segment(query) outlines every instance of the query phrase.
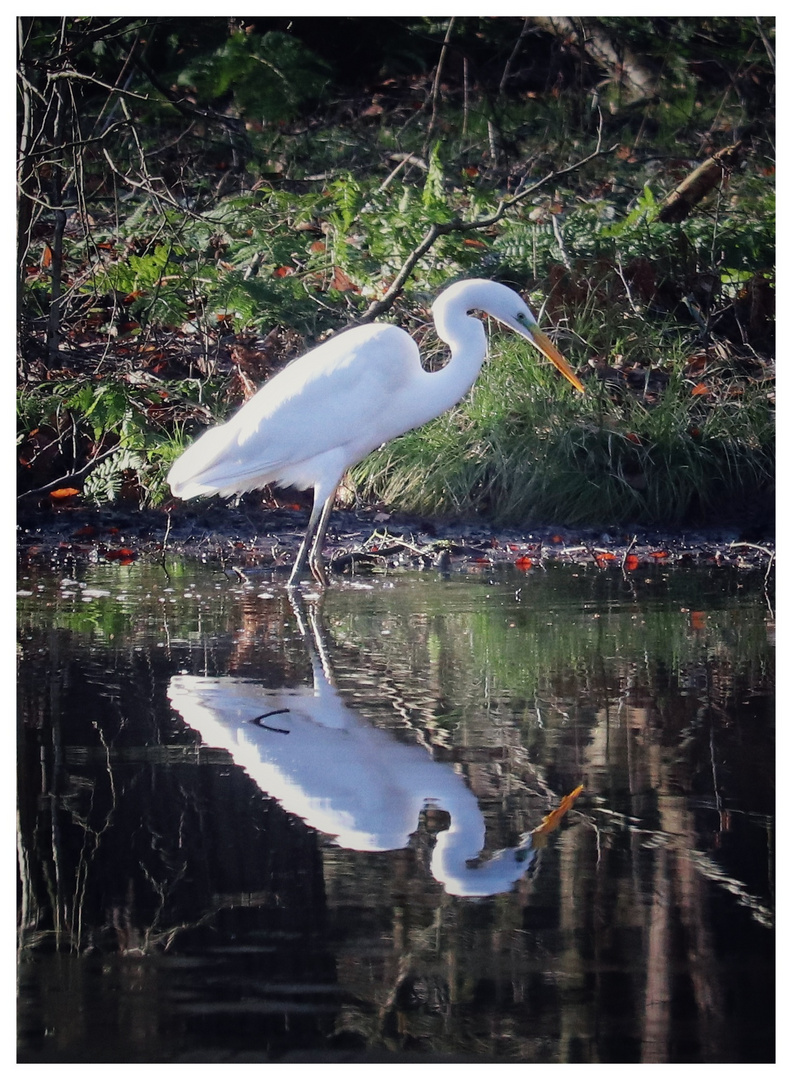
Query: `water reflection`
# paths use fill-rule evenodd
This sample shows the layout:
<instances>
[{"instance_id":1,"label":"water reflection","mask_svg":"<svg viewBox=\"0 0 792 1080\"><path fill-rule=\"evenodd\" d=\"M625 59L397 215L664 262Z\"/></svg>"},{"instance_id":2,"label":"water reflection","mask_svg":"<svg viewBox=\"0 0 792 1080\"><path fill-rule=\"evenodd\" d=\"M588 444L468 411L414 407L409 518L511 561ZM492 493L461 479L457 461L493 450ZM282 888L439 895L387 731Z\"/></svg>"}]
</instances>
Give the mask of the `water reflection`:
<instances>
[{"instance_id":1,"label":"water reflection","mask_svg":"<svg viewBox=\"0 0 792 1080\"><path fill-rule=\"evenodd\" d=\"M742 575L652 575L628 586L616 575L573 571L464 581L409 576L367 588L334 589L322 611L294 612L284 592L240 585L205 567L76 567L58 576L26 567L20 606L19 680L20 1046L24 1061L368 1061L452 1057L472 1062L767 1061L773 1055L773 664L762 584ZM432 857L459 800L468 800L478 830L464 854L512 848L579 779L587 790L542 854L541 872L520 877L508 891L474 899L452 895ZM260 747L288 743L291 722L322 737L372 747L370 764L395 779L401 800L352 816L311 827L311 815L329 810L344 752L326 750L309 782L300 771L310 763L301 737L292 787L315 798L291 814L256 783L255 768L285 772L283 760L261 762ZM344 847L323 832L344 833L367 834L369 849ZM322 783L328 805L315 806Z\"/></svg>"},{"instance_id":2,"label":"water reflection","mask_svg":"<svg viewBox=\"0 0 792 1080\"><path fill-rule=\"evenodd\" d=\"M184 675L171 678L168 695L172 705L209 746L225 749L264 791L311 826L334 838L340 846L357 851L388 851L405 847L427 809L437 821L441 810L445 816L431 856L431 873L452 895L471 897L490 896L507 890L533 867L538 851L531 833L524 834L518 845L489 855L476 866L467 865L483 852L486 825L475 796L450 765L435 761L426 747L400 741L367 721L359 712L347 706L335 687L318 597L308 610L298 595L289 596L312 666L313 688L272 690L245 680Z\"/></svg>"}]
</instances>

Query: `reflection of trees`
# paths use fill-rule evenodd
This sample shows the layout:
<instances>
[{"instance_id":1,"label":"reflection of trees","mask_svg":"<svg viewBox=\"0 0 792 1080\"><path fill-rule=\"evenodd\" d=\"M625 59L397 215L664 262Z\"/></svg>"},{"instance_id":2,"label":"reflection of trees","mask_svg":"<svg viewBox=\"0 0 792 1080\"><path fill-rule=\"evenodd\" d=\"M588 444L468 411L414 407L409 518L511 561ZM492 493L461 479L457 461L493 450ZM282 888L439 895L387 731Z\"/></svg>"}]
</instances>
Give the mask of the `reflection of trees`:
<instances>
[{"instance_id":1,"label":"reflection of trees","mask_svg":"<svg viewBox=\"0 0 792 1080\"><path fill-rule=\"evenodd\" d=\"M35 991L59 1002L68 983L72 997L60 1048L87 1046L96 1010L116 1009L113 1022L137 1048L159 1038L255 1048L263 1061L302 1046L324 1060L345 1047L455 1054L501 1061L729 1061L742 1051L740 1013L755 1023L757 1055L766 1052L772 1020L769 903L767 774L772 772L772 731L767 704L773 676L750 628L736 631L725 612L711 615L705 629L686 617L655 627L622 611L594 622L583 613L446 611L428 601L417 614L390 597L357 606L347 595L328 596L325 614L337 685L347 701L399 737L417 737L465 776L484 811L494 845L509 844L547 810L546 792L570 790L580 777L586 784L590 818L574 821L543 854L543 870L506 896L474 903L448 898L424 869L437 823L427 822L404 853L356 854L326 846L262 795L225 757L206 750L163 707L166 682L175 670L245 674L277 686L304 682L311 670L285 597L261 600L249 589L225 598L224 630L211 638L198 632L194 611L185 600L168 608L165 648L150 637L92 650L67 631L32 630L26 638L19 687L22 717L19 831L22 954L47 968ZM229 950L205 986L200 962L210 942ZM280 1006L279 1015L232 1012L241 1000ZM188 981L157 962L162 956L197 965ZM213 1026L200 1007L214 1006L221 991L231 1004ZM250 951L242 972L230 959L233 942ZM97 984L108 988L107 1004L96 1004ZM136 616L142 629L152 624L144 606Z\"/></svg>"}]
</instances>

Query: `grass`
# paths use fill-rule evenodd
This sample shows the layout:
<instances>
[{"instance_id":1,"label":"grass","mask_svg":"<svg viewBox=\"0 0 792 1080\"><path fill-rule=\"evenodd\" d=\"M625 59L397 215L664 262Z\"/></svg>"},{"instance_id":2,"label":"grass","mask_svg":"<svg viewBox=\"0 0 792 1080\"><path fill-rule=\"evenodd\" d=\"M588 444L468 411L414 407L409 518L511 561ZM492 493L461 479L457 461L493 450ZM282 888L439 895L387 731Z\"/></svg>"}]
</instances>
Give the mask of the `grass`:
<instances>
[{"instance_id":1,"label":"grass","mask_svg":"<svg viewBox=\"0 0 792 1080\"><path fill-rule=\"evenodd\" d=\"M481 515L505 524L549 522L568 525L671 524L722 519L725 514L746 514L764 491L769 505L773 478L773 430L771 404L765 384L719 379L717 391L693 393L703 382L686 374L683 354L668 362L667 383L655 393L638 394L590 375L583 397L567 386L554 371L517 344L500 340L468 399L446 415L382 448L353 470L359 495L415 513L460 516Z\"/></svg>"}]
</instances>

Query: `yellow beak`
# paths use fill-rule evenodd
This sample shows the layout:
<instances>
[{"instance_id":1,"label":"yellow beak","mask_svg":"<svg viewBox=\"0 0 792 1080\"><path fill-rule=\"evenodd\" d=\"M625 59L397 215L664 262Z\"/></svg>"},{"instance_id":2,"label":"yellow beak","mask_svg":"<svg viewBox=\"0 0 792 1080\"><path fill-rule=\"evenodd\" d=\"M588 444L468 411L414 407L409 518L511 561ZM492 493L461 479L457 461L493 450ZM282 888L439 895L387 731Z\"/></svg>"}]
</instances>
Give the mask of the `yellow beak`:
<instances>
[{"instance_id":1,"label":"yellow beak","mask_svg":"<svg viewBox=\"0 0 792 1080\"><path fill-rule=\"evenodd\" d=\"M572 384L581 393L585 392L584 386L572 370L565 358L547 337L537 328L531 327L531 337L534 344Z\"/></svg>"}]
</instances>

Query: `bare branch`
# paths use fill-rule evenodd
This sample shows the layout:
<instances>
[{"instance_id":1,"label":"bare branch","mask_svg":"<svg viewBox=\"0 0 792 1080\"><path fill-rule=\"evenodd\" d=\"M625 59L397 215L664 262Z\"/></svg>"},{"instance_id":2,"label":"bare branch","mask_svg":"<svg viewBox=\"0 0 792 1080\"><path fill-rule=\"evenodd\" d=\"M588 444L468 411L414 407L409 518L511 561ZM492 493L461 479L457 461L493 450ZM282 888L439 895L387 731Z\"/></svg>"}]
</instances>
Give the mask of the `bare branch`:
<instances>
[{"instance_id":1,"label":"bare branch","mask_svg":"<svg viewBox=\"0 0 792 1080\"><path fill-rule=\"evenodd\" d=\"M54 82L64 80L75 80L86 81L105 89L112 93L122 95L133 98L139 101L145 101L147 102L151 100L148 94L138 94L133 91L127 90L117 86L113 86L93 76L79 72L73 68L67 68L62 71L49 73L47 77L49 82Z\"/></svg>"},{"instance_id":2,"label":"bare branch","mask_svg":"<svg viewBox=\"0 0 792 1080\"><path fill-rule=\"evenodd\" d=\"M501 200L496 210L492 215L468 223L458 217L446 222L432 224L420 242L407 258L383 297L371 303L358 321L366 324L389 310L418 262L431 248L440 236L455 233L465 233L487 228L500 221L510 209L524 200L541 188L577 170L595 159L612 154L617 149L618 143L604 150L601 147L601 126L596 149L580 161L558 170L554 170L529 186L521 189L519 184L517 194Z\"/></svg>"},{"instance_id":3,"label":"bare branch","mask_svg":"<svg viewBox=\"0 0 792 1080\"><path fill-rule=\"evenodd\" d=\"M118 452L120 448L116 445L96 455L82 468L48 483L39 488L26 491L17 496L17 501L46 494L63 486L72 485L81 481L103 460Z\"/></svg>"}]
</instances>

